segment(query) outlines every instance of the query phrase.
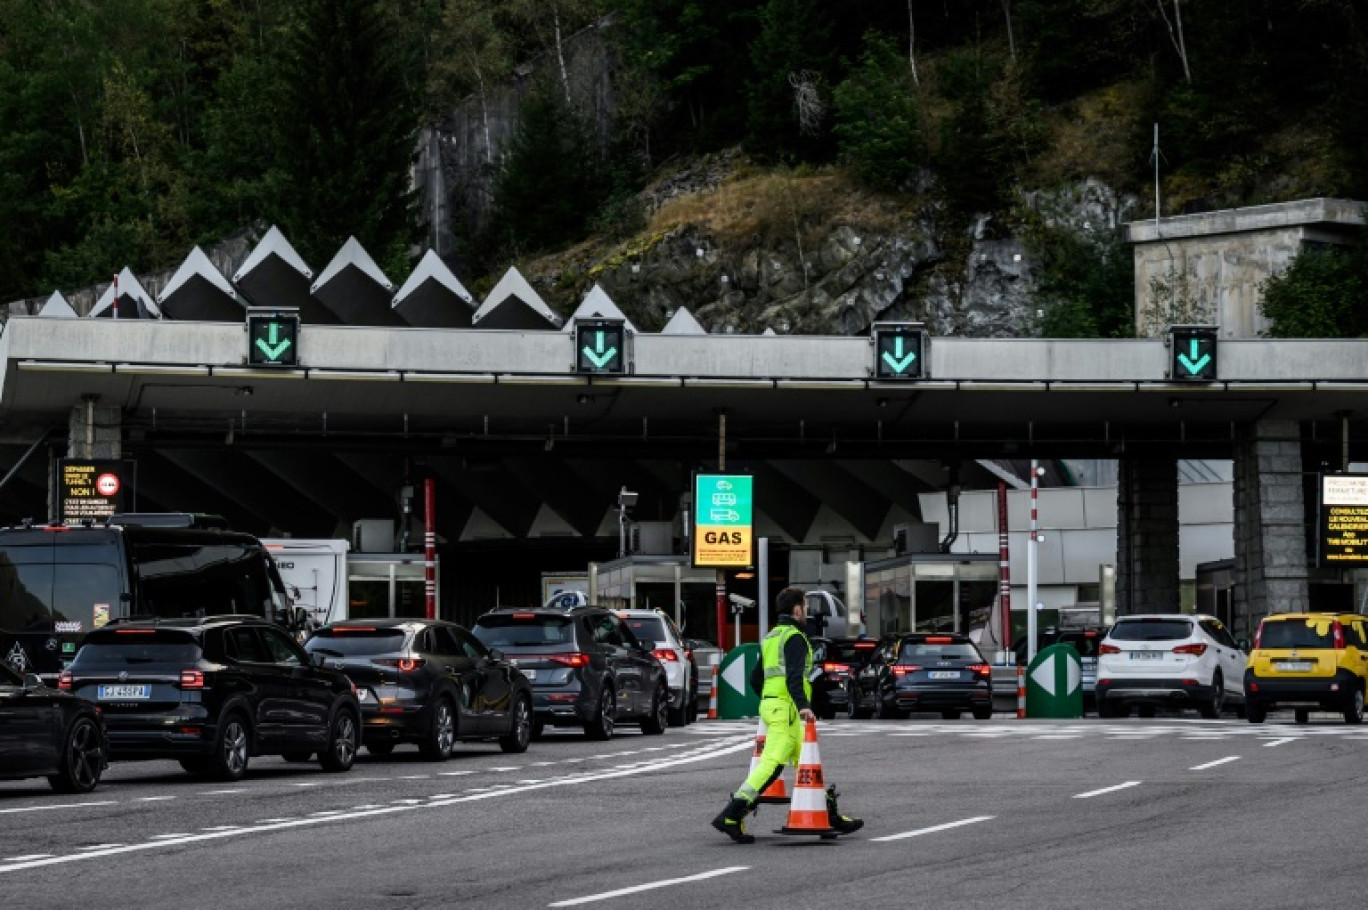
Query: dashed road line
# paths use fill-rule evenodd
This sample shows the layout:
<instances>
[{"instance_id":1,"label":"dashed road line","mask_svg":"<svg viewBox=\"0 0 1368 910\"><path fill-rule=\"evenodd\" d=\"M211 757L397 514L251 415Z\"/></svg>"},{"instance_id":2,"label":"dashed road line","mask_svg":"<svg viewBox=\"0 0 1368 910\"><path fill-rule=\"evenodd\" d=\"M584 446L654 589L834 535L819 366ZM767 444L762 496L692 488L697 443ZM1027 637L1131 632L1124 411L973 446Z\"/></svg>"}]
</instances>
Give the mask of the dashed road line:
<instances>
[{"instance_id":1,"label":"dashed road line","mask_svg":"<svg viewBox=\"0 0 1368 910\"><path fill-rule=\"evenodd\" d=\"M1287 738L1283 738L1272 740L1263 744L1266 747L1275 747L1286 743L1295 741L1297 737L1289 737Z\"/></svg>"},{"instance_id":2,"label":"dashed road line","mask_svg":"<svg viewBox=\"0 0 1368 910\"><path fill-rule=\"evenodd\" d=\"M870 839L873 842L889 842L938 832L994 819L994 816L979 816L933 826Z\"/></svg>"},{"instance_id":3,"label":"dashed road line","mask_svg":"<svg viewBox=\"0 0 1368 910\"><path fill-rule=\"evenodd\" d=\"M32 806L0 809L0 814L9 814L38 811L48 811L114 805L117 801L109 800L99 801Z\"/></svg>"},{"instance_id":4,"label":"dashed road line","mask_svg":"<svg viewBox=\"0 0 1368 910\"><path fill-rule=\"evenodd\" d=\"M611 891L550 903L547 907L563 907L579 905L676 885L695 882L748 870L751 867L735 866L718 869L690 876L657 881Z\"/></svg>"},{"instance_id":5,"label":"dashed road line","mask_svg":"<svg viewBox=\"0 0 1368 910\"><path fill-rule=\"evenodd\" d=\"M1124 783L1074 795L1073 798L1078 799L1085 799L1118 791L1137 786L1143 782L1139 781L1129 781Z\"/></svg>"},{"instance_id":6,"label":"dashed road line","mask_svg":"<svg viewBox=\"0 0 1368 910\"><path fill-rule=\"evenodd\" d=\"M1204 770L1231 762L1239 760L1241 756L1228 756L1189 768L1189 770L1195 771Z\"/></svg>"}]
</instances>

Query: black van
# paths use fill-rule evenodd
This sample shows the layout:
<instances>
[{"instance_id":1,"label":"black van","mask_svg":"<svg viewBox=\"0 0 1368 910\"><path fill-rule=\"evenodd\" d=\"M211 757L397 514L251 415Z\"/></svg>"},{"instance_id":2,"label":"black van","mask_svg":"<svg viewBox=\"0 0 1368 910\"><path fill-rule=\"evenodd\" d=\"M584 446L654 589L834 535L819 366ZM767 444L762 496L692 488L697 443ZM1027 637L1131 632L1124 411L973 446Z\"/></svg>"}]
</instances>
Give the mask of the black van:
<instances>
[{"instance_id":1,"label":"black van","mask_svg":"<svg viewBox=\"0 0 1368 910\"><path fill-rule=\"evenodd\" d=\"M229 614L251 614L288 627L294 617L282 581L265 547L254 536L217 528L110 524L84 526L24 526L0 528L0 658L19 672L54 677L73 659L83 637L88 631L128 618L193 618Z\"/></svg>"}]
</instances>

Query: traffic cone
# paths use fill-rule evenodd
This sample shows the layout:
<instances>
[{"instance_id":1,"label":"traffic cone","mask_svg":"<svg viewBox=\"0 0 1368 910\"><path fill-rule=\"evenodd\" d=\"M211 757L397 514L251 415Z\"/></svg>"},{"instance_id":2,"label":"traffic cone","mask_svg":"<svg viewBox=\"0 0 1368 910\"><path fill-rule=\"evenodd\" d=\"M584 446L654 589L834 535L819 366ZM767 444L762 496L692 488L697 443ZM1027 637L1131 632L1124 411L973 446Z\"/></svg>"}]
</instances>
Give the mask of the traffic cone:
<instances>
[{"instance_id":1,"label":"traffic cone","mask_svg":"<svg viewBox=\"0 0 1368 910\"><path fill-rule=\"evenodd\" d=\"M711 689L707 719L712 720L718 719L718 699L719 665L714 663L712 671L712 678Z\"/></svg>"},{"instance_id":2,"label":"traffic cone","mask_svg":"<svg viewBox=\"0 0 1368 910\"><path fill-rule=\"evenodd\" d=\"M807 721L787 824L774 833L801 835L815 834L827 839L834 838L840 833L830 826L824 779L819 754L815 721Z\"/></svg>"},{"instance_id":3,"label":"traffic cone","mask_svg":"<svg viewBox=\"0 0 1368 910\"><path fill-rule=\"evenodd\" d=\"M757 803L786 803L790 802L783 777L781 767L781 774L758 796ZM765 744L767 728L762 717L758 722L756 738L750 768L750 773L754 773L755 769L759 765Z\"/></svg>"}]
</instances>

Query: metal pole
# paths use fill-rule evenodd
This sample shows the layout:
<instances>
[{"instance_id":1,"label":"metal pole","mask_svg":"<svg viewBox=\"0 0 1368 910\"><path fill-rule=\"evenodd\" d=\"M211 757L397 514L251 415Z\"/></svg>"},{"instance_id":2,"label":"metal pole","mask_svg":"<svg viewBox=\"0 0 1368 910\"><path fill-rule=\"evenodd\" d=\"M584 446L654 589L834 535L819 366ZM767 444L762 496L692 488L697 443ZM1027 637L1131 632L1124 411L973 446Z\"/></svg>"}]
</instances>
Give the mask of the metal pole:
<instances>
[{"instance_id":1,"label":"metal pole","mask_svg":"<svg viewBox=\"0 0 1368 910\"><path fill-rule=\"evenodd\" d=\"M1027 593L1028 626L1027 631L1027 664L1034 660L1036 653L1037 623L1037 551L1038 547L1037 524L1038 482L1039 470L1037 460L1032 459L1030 465L1030 516L1027 566L1028 570Z\"/></svg>"},{"instance_id":2,"label":"metal pole","mask_svg":"<svg viewBox=\"0 0 1368 910\"><path fill-rule=\"evenodd\" d=\"M719 647L724 647L725 643L724 637L726 618L726 585L725 570L718 568L715 576L716 598L717 638ZM725 412L718 412L718 473L725 472L726 417ZM695 503L695 509L701 509L701 503Z\"/></svg>"},{"instance_id":3,"label":"metal pole","mask_svg":"<svg viewBox=\"0 0 1368 910\"><path fill-rule=\"evenodd\" d=\"M425 529L424 534L425 556L424 568L425 578L425 610L427 619L435 619L437 615L436 590L435 539L436 535L435 512L435 482L433 478L425 478L424 483L425 511Z\"/></svg>"},{"instance_id":4,"label":"metal pole","mask_svg":"<svg viewBox=\"0 0 1368 910\"><path fill-rule=\"evenodd\" d=\"M769 599L768 582L769 568L768 537L760 537L758 541L758 567L759 579L757 611L758 615L758 639L763 640L768 633L768 619Z\"/></svg>"},{"instance_id":5,"label":"metal pole","mask_svg":"<svg viewBox=\"0 0 1368 910\"><path fill-rule=\"evenodd\" d=\"M999 590L1001 633L1000 646L1004 652L1010 651L1012 638L1011 633L1011 604L1009 524L1007 486L1005 481L999 481L997 494L999 541L999 563L1000 577Z\"/></svg>"}]
</instances>

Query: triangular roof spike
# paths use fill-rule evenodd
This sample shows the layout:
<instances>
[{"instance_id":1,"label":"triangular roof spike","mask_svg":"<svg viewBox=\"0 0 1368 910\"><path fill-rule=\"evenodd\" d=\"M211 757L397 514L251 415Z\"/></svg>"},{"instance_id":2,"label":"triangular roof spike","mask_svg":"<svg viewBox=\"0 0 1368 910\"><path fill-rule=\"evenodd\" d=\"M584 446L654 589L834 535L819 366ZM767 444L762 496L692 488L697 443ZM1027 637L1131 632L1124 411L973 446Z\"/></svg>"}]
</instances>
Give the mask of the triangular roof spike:
<instances>
[{"instance_id":1,"label":"triangular roof spike","mask_svg":"<svg viewBox=\"0 0 1368 910\"><path fill-rule=\"evenodd\" d=\"M708 334L706 330L686 307L680 306L663 327L660 334Z\"/></svg>"},{"instance_id":2,"label":"triangular roof spike","mask_svg":"<svg viewBox=\"0 0 1368 910\"><path fill-rule=\"evenodd\" d=\"M190 254L184 261L156 299L161 303L178 290L193 277L198 275L234 300L238 299L237 292L199 246L195 246Z\"/></svg>"},{"instance_id":3,"label":"triangular roof spike","mask_svg":"<svg viewBox=\"0 0 1368 910\"><path fill-rule=\"evenodd\" d=\"M773 336L778 335L772 327L768 327L761 333L763 337L764 336Z\"/></svg>"},{"instance_id":4,"label":"triangular roof spike","mask_svg":"<svg viewBox=\"0 0 1368 910\"><path fill-rule=\"evenodd\" d=\"M562 331L570 332L574 320L599 318L624 320L624 329L634 334L638 332L635 326L616 305L597 282L586 295L579 306L567 321Z\"/></svg>"},{"instance_id":5,"label":"triangular roof spike","mask_svg":"<svg viewBox=\"0 0 1368 910\"><path fill-rule=\"evenodd\" d=\"M275 255L306 278L312 278L312 271L277 227L273 225L261 239L248 257L231 278L235 283L248 274L269 256Z\"/></svg>"},{"instance_id":6,"label":"triangular roof spike","mask_svg":"<svg viewBox=\"0 0 1368 910\"><path fill-rule=\"evenodd\" d=\"M39 310L36 315L43 317L70 318L78 318L78 315L72 306L60 292L55 290Z\"/></svg>"},{"instance_id":7,"label":"triangular roof spike","mask_svg":"<svg viewBox=\"0 0 1368 910\"><path fill-rule=\"evenodd\" d=\"M427 280L435 280L472 306L475 302L473 296L450 270L434 250L429 249L408 277L394 298L393 306L396 307Z\"/></svg>"},{"instance_id":8,"label":"triangular roof spike","mask_svg":"<svg viewBox=\"0 0 1368 910\"><path fill-rule=\"evenodd\" d=\"M88 314L87 318L102 316L105 311L111 309L114 301L114 288L117 283L120 298L131 297L149 314L149 318L161 318L161 310L128 267L124 267L117 275L116 280L109 285ZM136 314L124 314L124 318L141 318Z\"/></svg>"},{"instance_id":9,"label":"triangular roof spike","mask_svg":"<svg viewBox=\"0 0 1368 910\"><path fill-rule=\"evenodd\" d=\"M347 266L354 266L381 286L390 291L394 291L394 286L357 239L351 235L311 287L311 293L316 293L319 288L325 285Z\"/></svg>"},{"instance_id":10,"label":"triangular roof spike","mask_svg":"<svg viewBox=\"0 0 1368 910\"><path fill-rule=\"evenodd\" d=\"M550 308L515 267L510 267L496 285L476 312L471 323L476 325L512 297L518 299L534 312L543 317L558 328L563 324L563 319Z\"/></svg>"}]
</instances>

